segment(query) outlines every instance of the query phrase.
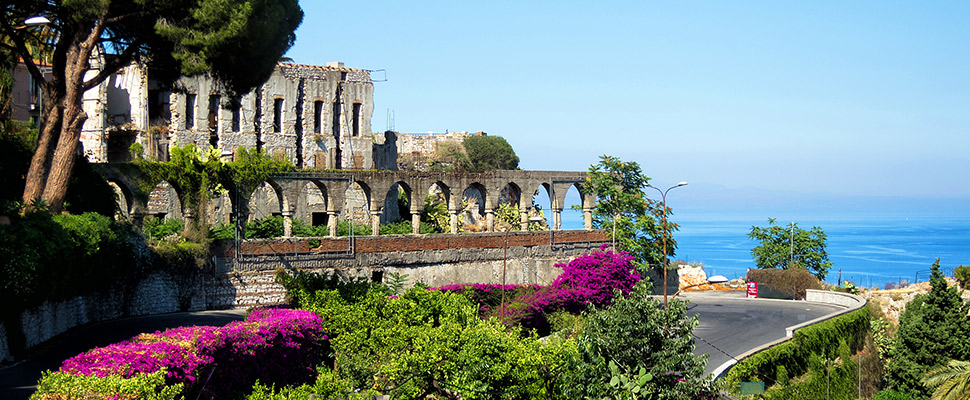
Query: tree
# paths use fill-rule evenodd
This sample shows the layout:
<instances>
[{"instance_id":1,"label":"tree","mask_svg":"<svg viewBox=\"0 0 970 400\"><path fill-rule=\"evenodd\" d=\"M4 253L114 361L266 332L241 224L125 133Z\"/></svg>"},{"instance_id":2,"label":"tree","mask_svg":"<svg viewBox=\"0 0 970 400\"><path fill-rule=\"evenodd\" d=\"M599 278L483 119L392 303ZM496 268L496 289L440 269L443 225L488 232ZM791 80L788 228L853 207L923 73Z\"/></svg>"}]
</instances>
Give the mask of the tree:
<instances>
[{"instance_id":1,"label":"tree","mask_svg":"<svg viewBox=\"0 0 970 400\"><path fill-rule=\"evenodd\" d=\"M208 74L223 84L229 93L244 93L264 81L271 74L276 62L294 42L296 28L303 19L297 0L110 0L88 1L44 0L9 0L0 7L5 14L0 20L0 32L10 40L0 42L0 49L21 58L31 74L41 85L44 108L42 115L43 126L26 178L23 200L26 205L43 200L55 213L61 210L74 164L82 126L87 117L82 107L82 94L101 83L118 70L136 61L150 62L154 78L163 83L173 83L178 77ZM47 80L32 56L30 48L37 40L33 31L15 26L27 18L42 14L52 21L46 28L55 33L43 45L50 53L52 75Z\"/></svg>"},{"instance_id":2,"label":"tree","mask_svg":"<svg viewBox=\"0 0 970 400\"><path fill-rule=\"evenodd\" d=\"M465 138L462 144L468 157L457 157L458 169L467 172L482 172L492 170L514 170L518 168L519 159L511 146L504 138L497 136L476 135Z\"/></svg>"},{"instance_id":3,"label":"tree","mask_svg":"<svg viewBox=\"0 0 970 400\"><path fill-rule=\"evenodd\" d=\"M946 365L930 371L924 376L922 381L925 386L932 388L936 388L930 400L966 400L970 399L970 362L957 360L952 360Z\"/></svg>"},{"instance_id":4,"label":"tree","mask_svg":"<svg viewBox=\"0 0 970 400\"><path fill-rule=\"evenodd\" d=\"M759 241L760 245L750 250L757 266L763 269L777 268L786 269L793 267L805 268L820 280L824 279L832 264L829 260L826 245L827 236L821 228L816 226L809 230L800 229L794 222L790 227L776 226L776 220L771 218L768 227L761 227L753 226L748 236L750 239Z\"/></svg>"},{"instance_id":5,"label":"tree","mask_svg":"<svg viewBox=\"0 0 970 400\"><path fill-rule=\"evenodd\" d=\"M635 162L624 162L617 158L603 155L599 163L591 166L587 180L583 185L583 190L597 195L597 203L593 210L593 224L596 228L609 230L613 234L619 248L635 256L635 263L641 270L653 266L659 270L664 265L663 254L663 241L666 234L667 256L673 257L677 245L671 234L679 226L669 221L670 207L664 210L660 204L646 197L644 190L650 178L644 175L639 165ZM667 224L663 225L661 216L664 211L667 215Z\"/></svg>"},{"instance_id":6,"label":"tree","mask_svg":"<svg viewBox=\"0 0 970 400\"><path fill-rule=\"evenodd\" d=\"M940 270L938 258L931 268L931 291L917 296L909 302L900 317L900 322L894 341L886 371L886 382L894 389L917 398L929 398L932 392L920 382L930 370L944 365L951 360L970 360L970 321L967 316L970 306L962 300L956 287L949 288Z\"/></svg>"},{"instance_id":7,"label":"tree","mask_svg":"<svg viewBox=\"0 0 970 400\"><path fill-rule=\"evenodd\" d=\"M649 287L643 280L635 285L628 296L617 295L611 304L603 309L585 313L583 330L578 339L578 356L559 378L566 398L575 399L591 398L644 399L692 399L713 398L711 382L703 377L708 356L695 357L692 352L694 348L693 330L698 324L697 316L687 316L687 302L674 300L665 308L659 300L649 296Z\"/></svg>"}]
</instances>

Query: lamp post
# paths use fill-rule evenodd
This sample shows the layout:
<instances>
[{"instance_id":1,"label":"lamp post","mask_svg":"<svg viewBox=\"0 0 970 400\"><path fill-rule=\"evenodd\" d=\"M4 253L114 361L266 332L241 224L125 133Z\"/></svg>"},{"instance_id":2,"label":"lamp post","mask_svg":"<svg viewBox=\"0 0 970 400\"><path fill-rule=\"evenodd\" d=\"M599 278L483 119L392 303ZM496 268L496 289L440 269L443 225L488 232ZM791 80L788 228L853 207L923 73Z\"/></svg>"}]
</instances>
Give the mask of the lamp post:
<instances>
[{"instance_id":1,"label":"lamp post","mask_svg":"<svg viewBox=\"0 0 970 400\"><path fill-rule=\"evenodd\" d=\"M661 194L662 200L662 224L661 228L662 230L663 252L663 260L664 306L666 309L668 300L667 293L667 272L668 266L666 236L667 238L666 205L666 194L671 190L678 187L684 186L688 184L686 181L682 181L671 187L665 190L662 190L649 184L645 186L655 189Z\"/></svg>"}]
</instances>

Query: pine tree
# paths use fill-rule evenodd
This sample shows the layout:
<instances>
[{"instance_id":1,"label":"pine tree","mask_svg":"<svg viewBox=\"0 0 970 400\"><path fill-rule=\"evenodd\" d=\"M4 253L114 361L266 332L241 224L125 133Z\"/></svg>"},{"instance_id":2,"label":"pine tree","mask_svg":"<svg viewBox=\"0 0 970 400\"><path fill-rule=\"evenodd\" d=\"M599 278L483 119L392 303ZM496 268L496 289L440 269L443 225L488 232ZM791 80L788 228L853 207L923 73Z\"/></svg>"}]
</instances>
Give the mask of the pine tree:
<instances>
[{"instance_id":1,"label":"pine tree","mask_svg":"<svg viewBox=\"0 0 970 400\"><path fill-rule=\"evenodd\" d=\"M931 282L932 288L928 294L916 296L906 307L900 318L900 325L895 337L894 345L890 352L890 360L887 367L886 382L896 390L909 394L917 398L929 398L932 391L922 384L921 380L927 372L937 367L945 365L950 359L963 360L970 359L970 321L967 317L970 306L961 299L956 287L948 288L937 259L932 267Z\"/></svg>"}]
</instances>

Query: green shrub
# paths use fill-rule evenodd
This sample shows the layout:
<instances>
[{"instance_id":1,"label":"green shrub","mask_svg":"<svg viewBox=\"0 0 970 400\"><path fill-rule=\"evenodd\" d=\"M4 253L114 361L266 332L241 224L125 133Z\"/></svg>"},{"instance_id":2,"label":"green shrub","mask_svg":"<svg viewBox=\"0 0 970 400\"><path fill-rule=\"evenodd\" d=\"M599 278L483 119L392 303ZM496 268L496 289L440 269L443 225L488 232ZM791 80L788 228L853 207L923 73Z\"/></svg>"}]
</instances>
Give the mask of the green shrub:
<instances>
[{"instance_id":1,"label":"green shrub","mask_svg":"<svg viewBox=\"0 0 970 400\"><path fill-rule=\"evenodd\" d=\"M409 221L402 221L404 220L384 225L381 225L379 234L384 235L391 235L412 234L412 223ZM420 222L419 229L419 233L424 234L430 234L435 233L433 226L426 222Z\"/></svg>"},{"instance_id":2,"label":"green shrub","mask_svg":"<svg viewBox=\"0 0 970 400\"><path fill-rule=\"evenodd\" d=\"M970 266L961 265L954 269L954 277L958 282L961 289L967 289L970 284Z\"/></svg>"},{"instance_id":3,"label":"green shrub","mask_svg":"<svg viewBox=\"0 0 970 400\"><path fill-rule=\"evenodd\" d=\"M822 286L818 279L805 269L801 268L792 268L790 269L750 269L747 274L745 279L749 282L759 282L759 291L762 285L787 295L791 295L793 299L804 299L806 294L806 289L822 289Z\"/></svg>"},{"instance_id":4,"label":"green shrub","mask_svg":"<svg viewBox=\"0 0 970 400\"><path fill-rule=\"evenodd\" d=\"M161 370L147 375L136 375L127 379L116 375L101 377L47 371L43 373L36 390L30 399L88 399L117 398L147 400L173 400L182 398L183 384L165 385L165 370ZM71 397L60 397L67 393Z\"/></svg>"},{"instance_id":5,"label":"green shrub","mask_svg":"<svg viewBox=\"0 0 970 400\"><path fill-rule=\"evenodd\" d=\"M369 225L345 220L341 220L337 225L337 236L348 236L351 234L350 229L351 225L353 228L353 236L366 236L372 234L371 228Z\"/></svg>"},{"instance_id":6,"label":"green shrub","mask_svg":"<svg viewBox=\"0 0 970 400\"><path fill-rule=\"evenodd\" d=\"M234 222L227 224L221 222L209 228L208 238L214 240L231 240L235 239L235 226Z\"/></svg>"},{"instance_id":7,"label":"green shrub","mask_svg":"<svg viewBox=\"0 0 970 400\"><path fill-rule=\"evenodd\" d=\"M334 377L328 378L342 393L354 392L358 389L376 389L383 393L391 392L393 398L440 398L487 399L496 398L495 393L510 392L515 399L549 398L551 378L567 358L575 354L575 341L548 341L544 343L534 336L523 337L519 331L510 329L494 318L482 319L478 317L478 307L461 294L413 288L392 299L384 289L373 289L361 296L348 300L335 290L320 290L304 298L301 305L321 315L335 352ZM331 390L323 398L343 398Z\"/></svg>"},{"instance_id":8,"label":"green shrub","mask_svg":"<svg viewBox=\"0 0 970 400\"><path fill-rule=\"evenodd\" d=\"M159 240L182 233L184 229L184 221L180 219L165 219L152 216L144 219L142 226L142 229L148 239L153 240Z\"/></svg>"}]
</instances>

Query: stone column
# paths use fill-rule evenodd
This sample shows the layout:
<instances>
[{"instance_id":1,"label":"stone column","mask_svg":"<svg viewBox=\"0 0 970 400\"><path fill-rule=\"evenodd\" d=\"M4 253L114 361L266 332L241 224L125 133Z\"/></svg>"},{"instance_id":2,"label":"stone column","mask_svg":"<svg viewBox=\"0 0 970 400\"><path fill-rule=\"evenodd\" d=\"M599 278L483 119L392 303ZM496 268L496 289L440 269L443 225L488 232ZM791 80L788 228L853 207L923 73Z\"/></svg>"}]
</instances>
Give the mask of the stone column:
<instances>
[{"instance_id":1,"label":"stone column","mask_svg":"<svg viewBox=\"0 0 970 400\"><path fill-rule=\"evenodd\" d=\"M486 209L485 211L486 219L486 231L489 232L495 232L495 219L494 210L490 209Z\"/></svg>"},{"instance_id":2,"label":"stone column","mask_svg":"<svg viewBox=\"0 0 970 400\"><path fill-rule=\"evenodd\" d=\"M588 230L592 229L592 209L590 208L585 208L583 209L584 217L584 228Z\"/></svg>"},{"instance_id":3,"label":"stone column","mask_svg":"<svg viewBox=\"0 0 970 400\"><path fill-rule=\"evenodd\" d=\"M282 212L283 220L283 237L287 237L287 238L292 236L292 224L293 226L292 217L292 213L288 211Z\"/></svg>"},{"instance_id":4,"label":"stone column","mask_svg":"<svg viewBox=\"0 0 970 400\"><path fill-rule=\"evenodd\" d=\"M450 233L454 234L458 234L458 219L457 210L449 209L449 219Z\"/></svg>"},{"instance_id":5,"label":"stone column","mask_svg":"<svg viewBox=\"0 0 970 400\"><path fill-rule=\"evenodd\" d=\"M520 212L520 225L521 231L529 231L529 216L528 211L526 211L524 207L523 210L525 210Z\"/></svg>"},{"instance_id":6,"label":"stone column","mask_svg":"<svg viewBox=\"0 0 970 400\"><path fill-rule=\"evenodd\" d=\"M196 217L192 209L187 207L183 210L184 226L183 237L193 237L197 232L198 228L196 224Z\"/></svg>"},{"instance_id":7,"label":"stone column","mask_svg":"<svg viewBox=\"0 0 970 400\"><path fill-rule=\"evenodd\" d=\"M371 219L372 235L376 236L380 234L379 230L380 228L380 217L382 213L381 211L373 211L373 209L370 213L371 215Z\"/></svg>"},{"instance_id":8,"label":"stone column","mask_svg":"<svg viewBox=\"0 0 970 400\"><path fill-rule=\"evenodd\" d=\"M553 209L553 230L561 230L562 228L562 224L561 217L562 209Z\"/></svg>"},{"instance_id":9,"label":"stone column","mask_svg":"<svg viewBox=\"0 0 970 400\"><path fill-rule=\"evenodd\" d=\"M412 212L411 214L412 232L414 234L420 234L420 212Z\"/></svg>"},{"instance_id":10,"label":"stone column","mask_svg":"<svg viewBox=\"0 0 970 400\"><path fill-rule=\"evenodd\" d=\"M327 223L330 237L337 237L337 228L339 211L327 211L328 219Z\"/></svg>"}]
</instances>

